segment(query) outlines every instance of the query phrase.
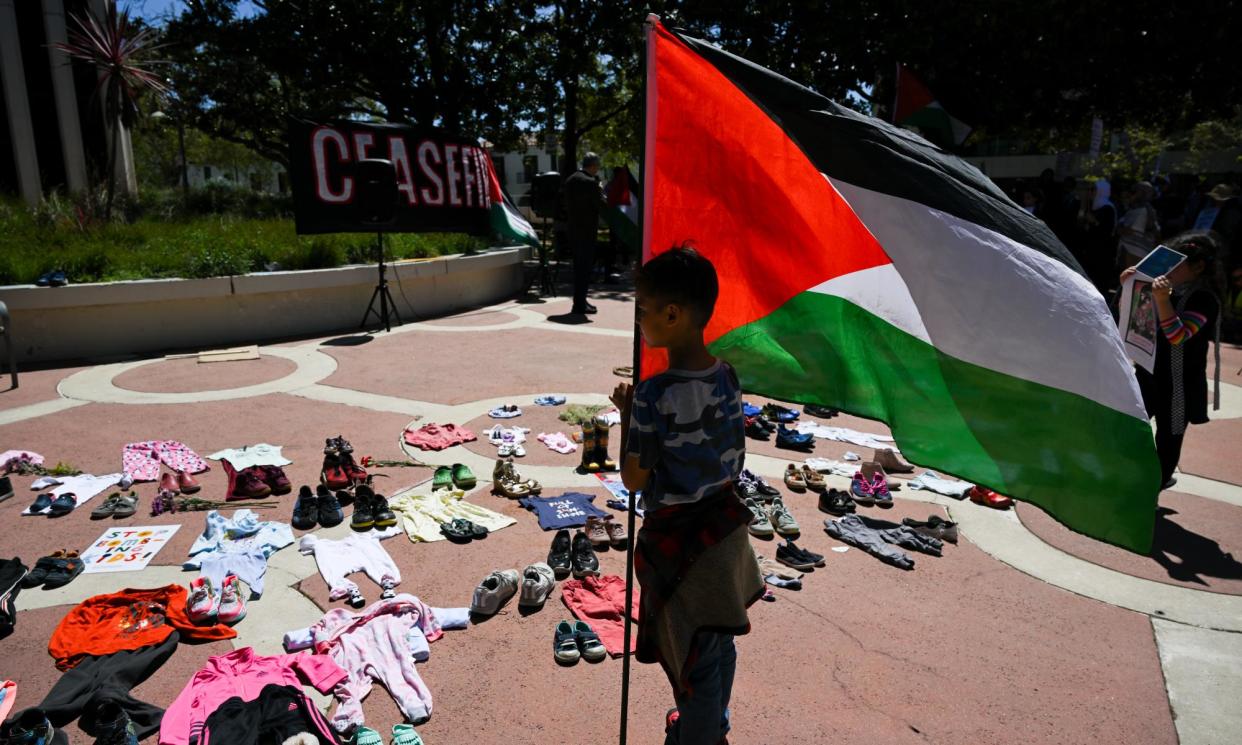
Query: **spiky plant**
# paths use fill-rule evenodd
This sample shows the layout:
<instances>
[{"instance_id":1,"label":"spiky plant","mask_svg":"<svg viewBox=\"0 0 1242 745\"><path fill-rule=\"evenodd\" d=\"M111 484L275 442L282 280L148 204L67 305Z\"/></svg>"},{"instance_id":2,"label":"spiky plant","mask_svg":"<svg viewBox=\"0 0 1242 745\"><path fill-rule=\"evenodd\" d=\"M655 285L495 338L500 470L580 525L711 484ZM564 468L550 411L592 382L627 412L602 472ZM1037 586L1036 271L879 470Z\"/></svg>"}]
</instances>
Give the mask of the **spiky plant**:
<instances>
[{"instance_id":1,"label":"spiky plant","mask_svg":"<svg viewBox=\"0 0 1242 745\"><path fill-rule=\"evenodd\" d=\"M99 76L93 99L102 99L104 114L111 127L108 156L105 219L110 219L115 194L116 166L121 128L132 127L140 115L139 101L145 90L163 94L168 91L165 82L150 68L162 62L149 57L159 47L154 29L132 22L127 11L118 12L115 2L108 2L105 16L101 19L91 12L71 14L71 27L67 43L56 43L55 47L70 57L95 65Z\"/></svg>"}]
</instances>

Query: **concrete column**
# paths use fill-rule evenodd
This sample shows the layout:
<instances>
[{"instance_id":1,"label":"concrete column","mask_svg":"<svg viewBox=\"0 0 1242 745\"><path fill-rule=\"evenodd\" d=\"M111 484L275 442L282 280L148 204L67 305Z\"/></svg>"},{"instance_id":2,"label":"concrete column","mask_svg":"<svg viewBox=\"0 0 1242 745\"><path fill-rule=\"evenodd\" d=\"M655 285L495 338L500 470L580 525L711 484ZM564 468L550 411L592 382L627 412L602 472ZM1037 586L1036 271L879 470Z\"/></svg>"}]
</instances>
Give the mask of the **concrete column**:
<instances>
[{"instance_id":1,"label":"concrete column","mask_svg":"<svg viewBox=\"0 0 1242 745\"><path fill-rule=\"evenodd\" d=\"M87 188L87 170L81 133L76 91L69 57L54 46L67 41L66 21L63 0L43 0L44 19L64 163L69 191L73 193L81 192Z\"/></svg>"},{"instance_id":2,"label":"concrete column","mask_svg":"<svg viewBox=\"0 0 1242 745\"><path fill-rule=\"evenodd\" d=\"M40 178L34 136L18 34L14 0L0 0L0 75L2 79L9 126L20 191L26 202L32 207L37 205L42 197L42 186Z\"/></svg>"}]
</instances>

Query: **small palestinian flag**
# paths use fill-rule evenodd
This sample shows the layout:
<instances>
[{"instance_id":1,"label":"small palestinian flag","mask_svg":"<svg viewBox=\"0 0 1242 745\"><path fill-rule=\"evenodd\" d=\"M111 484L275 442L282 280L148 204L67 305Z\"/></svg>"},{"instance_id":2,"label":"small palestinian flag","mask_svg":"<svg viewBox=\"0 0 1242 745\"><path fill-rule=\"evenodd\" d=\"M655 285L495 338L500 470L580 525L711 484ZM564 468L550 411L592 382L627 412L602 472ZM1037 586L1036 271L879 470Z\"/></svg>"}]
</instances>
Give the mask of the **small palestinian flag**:
<instances>
[{"instance_id":1,"label":"small palestinian flag","mask_svg":"<svg viewBox=\"0 0 1242 745\"><path fill-rule=\"evenodd\" d=\"M915 129L926 138L942 146L957 146L963 143L972 130L969 126L949 115L924 84L905 67L898 62L896 77L896 94L892 119L898 126Z\"/></svg>"},{"instance_id":2,"label":"small palestinian flag","mask_svg":"<svg viewBox=\"0 0 1242 745\"><path fill-rule=\"evenodd\" d=\"M481 162L485 162L490 182L490 199L489 218L492 230L503 238L537 247L541 244L534 228L513 203L503 189L498 175L490 158L481 158Z\"/></svg>"},{"instance_id":3,"label":"small palestinian flag","mask_svg":"<svg viewBox=\"0 0 1242 745\"><path fill-rule=\"evenodd\" d=\"M1150 548L1160 475L1151 432L1132 370L1105 302L1048 227L1013 203L977 169L904 130L845 108L777 74L654 23L648 33L643 237L644 259L689 239L715 264L722 292L705 336L711 351L735 365L745 390L785 400L833 407L887 423L906 458L1041 506L1069 528L1144 553ZM647 377L665 367L658 350L645 350L642 371Z\"/></svg>"},{"instance_id":4,"label":"small palestinian flag","mask_svg":"<svg viewBox=\"0 0 1242 745\"><path fill-rule=\"evenodd\" d=\"M627 166L619 166L613 170L613 174L605 189L607 208L602 211L603 218L618 240L636 251L639 247L640 239L637 222L638 218L638 185L637 181Z\"/></svg>"}]
</instances>

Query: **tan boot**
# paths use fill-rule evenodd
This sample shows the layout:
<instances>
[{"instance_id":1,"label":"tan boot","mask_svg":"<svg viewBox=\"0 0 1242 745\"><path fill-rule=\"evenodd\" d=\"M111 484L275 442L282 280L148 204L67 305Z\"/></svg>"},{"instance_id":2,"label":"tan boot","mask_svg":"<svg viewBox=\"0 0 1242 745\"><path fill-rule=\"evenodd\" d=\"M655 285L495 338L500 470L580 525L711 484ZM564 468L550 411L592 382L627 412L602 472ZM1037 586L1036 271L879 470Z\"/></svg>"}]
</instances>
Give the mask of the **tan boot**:
<instances>
[{"instance_id":1,"label":"tan boot","mask_svg":"<svg viewBox=\"0 0 1242 745\"><path fill-rule=\"evenodd\" d=\"M912 465L900 461L893 450L887 449L878 449L874 451L873 461L881 465L888 473L913 473L915 469Z\"/></svg>"},{"instance_id":2,"label":"tan boot","mask_svg":"<svg viewBox=\"0 0 1242 745\"><path fill-rule=\"evenodd\" d=\"M879 474L883 476L888 486L889 491L896 491L901 489L901 485L899 481L888 476L885 469L880 463L873 461L870 461L861 463L861 471L864 477L869 481L874 481L875 476Z\"/></svg>"}]
</instances>

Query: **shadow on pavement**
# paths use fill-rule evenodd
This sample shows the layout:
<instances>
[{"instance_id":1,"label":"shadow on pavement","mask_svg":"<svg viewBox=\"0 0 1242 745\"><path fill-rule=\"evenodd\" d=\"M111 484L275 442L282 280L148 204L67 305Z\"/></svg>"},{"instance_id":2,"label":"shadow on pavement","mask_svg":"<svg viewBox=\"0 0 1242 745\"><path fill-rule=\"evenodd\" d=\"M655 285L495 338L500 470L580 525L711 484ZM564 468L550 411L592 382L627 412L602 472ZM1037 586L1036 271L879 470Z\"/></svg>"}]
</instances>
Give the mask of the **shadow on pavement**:
<instances>
[{"instance_id":1,"label":"shadow on pavement","mask_svg":"<svg viewBox=\"0 0 1242 745\"><path fill-rule=\"evenodd\" d=\"M568 313L557 315L549 315L546 321L568 325L580 325L592 322L587 314L575 313Z\"/></svg>"},{"instance_id":2,"label":"shadow on pavement","mask_svg":"<svg viewBox=\"0 0 1242 745\"><path fill-rule=\"evenodd\" d=\"M374 337L369 334L357 334L333 338L322 342L322 346L333 346L346 347L359 346L371 342Z\"/></svg>"},{"instance_id":3,"label":"shadow on pavement","mask_svg":"<svg viewBox=\"0 0 1242 745\"><path fill-rule=\"evenodd\" d=\"M1207 585L1204 576L1222 579L1242 579L1242 565L1230 553L1222 551L1219 543L1189 530L1169 519L1169 515L1176 515L1178 511L1165 507L1158 507L1151 556L1173 579Z\"/></svg>"}]
</instances>

